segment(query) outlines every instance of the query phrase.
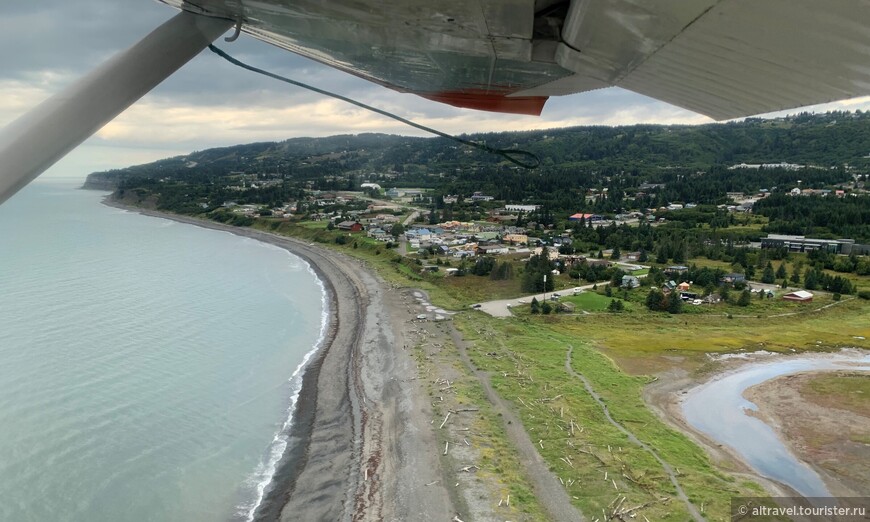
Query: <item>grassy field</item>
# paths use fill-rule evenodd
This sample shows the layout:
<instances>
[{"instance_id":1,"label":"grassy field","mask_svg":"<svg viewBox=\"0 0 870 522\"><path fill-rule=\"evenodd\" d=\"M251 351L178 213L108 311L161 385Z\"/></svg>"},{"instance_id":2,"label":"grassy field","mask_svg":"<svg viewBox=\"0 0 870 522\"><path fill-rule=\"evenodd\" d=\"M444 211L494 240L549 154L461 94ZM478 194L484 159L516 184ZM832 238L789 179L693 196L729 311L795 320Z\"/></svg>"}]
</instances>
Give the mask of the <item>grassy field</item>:
<instances>
[{"instance_id":1,"label":"grassy field","mask_svg":"<svg viewBox=\"0 0 870 522\"><path fill-rule=\"evenodd\" d=\"M870 375L862 373L837 373L833 374L817 375L806 385L801 388L800 392L803 397L820 405L850 411L870 418Z\"/></svg>"},{"instance_id":2,"label":"grassy field","mask_svg":"<svg viewBox=\"0 0 870 522\"><path fill-rule=\"evenodd\" d=\"M660 464L648 453L628 440L625 435L606 422L601 408L584 389L581 383L567 373L565 363L569 345L573 346L572 367L591 381L593 388L604 398L611 416L656 450L678 473L680 482L694 504L713 520L727 520L730 496L740 494L757 494L762 490L756 485L735 479L716 470L702 450L682 435L666 426L644 405L640 390L653 378L627 375L597 349L594 342L541 321L501 321L478 314L468 314L456 322L465 338L475 343L470 355L476 365L490 372L493 384L502 396L513 402L532 440L539 441L540 451L554 473L562 480L575 503L590 518L601 512L620 495L626 496L625 505L649 504L640 512L650 520L684 521L690 519L685 506L673 498L675 493Z\"/></svg>"},{"instance_id":3,"label":"grassy field","mask_svg":"<svg viewBox=\"0 0 870 522\"><path fill-rule=\"evenodd\" d=\"M620 301L622 300L615 297L607 297L596 292L591 292L587 291L577 295L570 295L562 297L560 301L573 303L576 311L598 312L606 310L611 301L615 298ZM633 309L635 305L624 301L627 312Z\"/></svg>"}]
</instances>

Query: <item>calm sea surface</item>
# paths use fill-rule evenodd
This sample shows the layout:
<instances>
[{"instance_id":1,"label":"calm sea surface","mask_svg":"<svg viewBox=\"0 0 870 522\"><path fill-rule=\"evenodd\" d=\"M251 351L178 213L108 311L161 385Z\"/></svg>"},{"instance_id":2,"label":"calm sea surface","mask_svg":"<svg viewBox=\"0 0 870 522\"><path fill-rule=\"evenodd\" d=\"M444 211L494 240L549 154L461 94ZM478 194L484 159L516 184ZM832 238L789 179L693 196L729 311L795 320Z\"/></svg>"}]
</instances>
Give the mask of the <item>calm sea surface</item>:
<instances>
[{"instance_id":1,"label":"calm sea surface","mask_svg":"<svg viewBox=\"0 0 870 522\"><path fill-rule=\"evenodd\" d=\"M99 204L104 193L78 190L69 182L36 182L0 207L0 521L189 521L246 520L269 478L274 461L283 451L289 409L298 390L299 366L320 340L324 309L322 287L304 262L282 250L232 235L117 210Z\"/></svg>"}]
</instances>

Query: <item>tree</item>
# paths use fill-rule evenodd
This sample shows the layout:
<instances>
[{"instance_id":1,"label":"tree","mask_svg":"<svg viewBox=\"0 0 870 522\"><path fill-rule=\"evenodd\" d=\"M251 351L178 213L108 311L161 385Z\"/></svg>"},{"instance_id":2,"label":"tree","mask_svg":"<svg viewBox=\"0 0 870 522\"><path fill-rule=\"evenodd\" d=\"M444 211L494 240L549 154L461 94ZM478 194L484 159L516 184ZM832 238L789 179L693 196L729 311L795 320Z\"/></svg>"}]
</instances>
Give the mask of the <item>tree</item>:
<instances>
[{"instance_id":1,"label":"tree","mask_svg":"<svg viewBox=\"0 0 870 522\"><path fill-rule=\"evenodd\" d=\"M624 310L624 305L622 301L616 299L612 299L607 308L608 312L616 313L620 312Z\"/></svg>"},{"instance_id":2,"label":"tree","mask_svg":"<svg viewBox=\"0 0 870 522\"><path fill-rule=\"evenodd\" d=\"M405 229L403 225L399 223L397 223L392 226L390 234L391 232L391 236L398 237L405 233Z\"/></svg>"},{"instance_id":3,"label":"tree","mask_svg":"<svg viewBox=\"0 0 870 522\"><path fill-rule=\"evenodd\" d=\"M761 282L767 284L773 284L776 279L774 271L772 266L770 262L768 262L763 271Z\"/></svg>"},{"instance_id":4,"label":"tree","mask_svg":"<svg viewBox=\"0 0 870 522\"><path fill-rule=\"evenodd\" d=\"M540 311L540 307L539 303L537 299L533 297L530 306L532 315L533 314L538 314Z\"/></svg>"},{"instance_id":5,"label":"tree","mask_svg":"<svg viewBox=\"0 0 870 522\"><path fill-rule=\"evenodd\" d=\"M541 312L545 315L547 315L551 313L553 309L552 305L548 302L544 301L541 306Z\"/></svg>"},{"instance_id":6,"label":"tree","mask_svg":"<svg viewBox=\"0 0 870 522\"><path fill-rule=\"evenodd\" d=\"M787 277L787 271L785 267L785 263L781 263L777 269L775 276L776 276L776 279L786 279Z\"/></svg>"},{"instance_id":7,"label":"tree","mask_svg":"<svg viewBox=\"0 0 870 522\"><path fill-rule=\"evenodd\" d=\"M749 305L751 301L751 294L749 290L745 288L741 293L737 303L738 306L745 307Z\"/></svg>"},{"instance_id":8,"label":"tree","mask_svg":"<svg viewBox=\"0 0 870 522\"><path fill-rule=\"evenodd\" d=\"M782 287L780 288L786 289L788 286L788 281L787 279L783 279L780 286Z\"/></svg>"},{"instance_id":9,"label":"tree","mask_svg":"<svg viewBox=\"0 0 870 522\"><path fill-rule=\"evenodd\" d=\"M330 223L329 221L326 227L328 231L329 229L330 231L335 229L335 225L331 220Z\"/></svg>"},{"instance_id":10,"label":"tree","mask_svg":"<svg viewBox=\"0 0 870 522\"><path fill-rule=\"evenodd\" d=\"M668 312L672 314L678 314L682 312L683 300L677 292L671 292L668 297L667 308Z\"/></svg>"},{"instance_id":11,"label":"tree","mask_svg":"<svg viewBox=\"0 0 870 522\"><path fill-rule=\"evenodd\" d=\"M493 280L509 280L513 278L513 265L509 262L505 261L498 264L491 272L490 277Z\"/></svg>"},{"instance_id":12,"label":"tree","mask_svg":"<svg viewBox=\"0 0 870 522\"><path fill-rule=\"evenodd\" d=\"M613 260L619 260L621 256L621 252L619 247L617 246L612 249L612 252L610 258Z\"/></svg>"},{"instance_id":13,"label":"tree","mask_svg":"<svg viewBox=\"0 0 870 522\"><path fill-rule=\"evenodd\" d=\"M661 310L664 302L664 296L658 289L652 288L646 298L645 303L647 307L650 311L657 311Z\"/></svg>"},{"instance_id":14,"label":"tree","mask_svg":"<svg viewBox=\"0 0 870 522\"><path fill-rule=\"evenodd\" d=\"M818 278L816 274L816 270L809 268L807 268L804 275L804 287L808 290L814 290L818 288Z\"/></svg>"}]
</instances>

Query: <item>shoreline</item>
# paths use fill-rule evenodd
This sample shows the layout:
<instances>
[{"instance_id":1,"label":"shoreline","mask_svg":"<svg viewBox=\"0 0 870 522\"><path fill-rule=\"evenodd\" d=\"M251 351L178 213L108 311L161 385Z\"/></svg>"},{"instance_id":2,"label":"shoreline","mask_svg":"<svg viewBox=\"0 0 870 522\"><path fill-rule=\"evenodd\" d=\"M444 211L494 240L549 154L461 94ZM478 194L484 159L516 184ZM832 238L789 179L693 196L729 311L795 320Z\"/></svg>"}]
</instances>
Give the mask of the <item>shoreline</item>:
<instances>
[{"instance_id":1,"label":"shoreline","mask_svg":"<svg viewBox=\"0 0 870 522\"><path fill-rule=\"evenodd\" d=\"M751 466L737 450L716 440L692 426L686 419L682 409L683 402L692 391L707 384L738 372L747 366L784 359L790 356L801 357L824 357L847 350L865 351L859 348L845 348L835 352L813 352L779 353L773 352L751 353L746 357L733 357L716 360L722 365L713 371L700 376L693 376L682 370L677 371L671 370L659 375L659 380L644 389L643 396L645 403L659 418L703 448L716 466L736 476L746 477L762 485L766 493L775 497L802 496L788 485L762 475ZM805 460L792 447L784 434L776 426L767 424L773 429L781 443L790 450L797 460L806 464L815 470L819 469ZM819 474L828 489L840 490L839 484L833 482L829 474ZM810 370L822 373L836 370ZM759 384L775 381L775 377Z\"/></svg>"},{"instance_id":2,"label":"shoreline","mask_svg":"<svg viewBox=\"0 0 870 522\"><path fill-rule=\"evenodd\" d=\"M126 205L107 196L101 202L110 207L254 239L284 249L304 260L322 283L327 295L328 323L322 345L303 369L300 389L292 415L284 454L278 461L273 476L254 515L255 520L404 520L422 515L435 520L454 512L446 486L426 487L426 498L397 498L396 491L424 486L443 477L439 457L427 450L434 439L423 392L413 376L416 367L400 343L406 311L398 296L360 261L290 237ZM408 431L418 432L419 440L407 440L401 436Z\"/></svg>"}]
</instances>

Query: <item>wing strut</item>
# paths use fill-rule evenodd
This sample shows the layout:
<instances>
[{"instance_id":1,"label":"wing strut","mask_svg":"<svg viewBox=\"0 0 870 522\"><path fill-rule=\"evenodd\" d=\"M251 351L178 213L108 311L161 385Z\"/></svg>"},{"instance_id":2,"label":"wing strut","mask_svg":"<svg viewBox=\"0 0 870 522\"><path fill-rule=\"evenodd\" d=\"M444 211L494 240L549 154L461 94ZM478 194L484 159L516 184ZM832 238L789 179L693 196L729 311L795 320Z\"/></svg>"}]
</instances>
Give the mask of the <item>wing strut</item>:
<instances>
[{"instance_id":1,"label":"wing strut","mask_svg":"<svg viewBox=\"0 0 870 522\"><path fill-rule=\"evenodd\" d=\"M181 12L125 51L119 53L62 92L53 96L0 131L0 204L6 200L182 66L233 25L232 21Z\"/></svg>"}]
</instances>

